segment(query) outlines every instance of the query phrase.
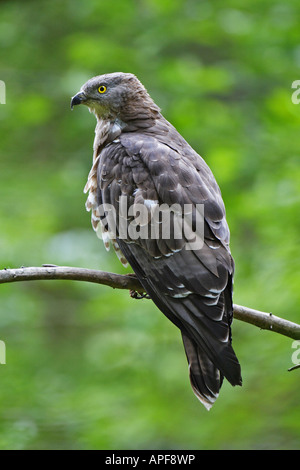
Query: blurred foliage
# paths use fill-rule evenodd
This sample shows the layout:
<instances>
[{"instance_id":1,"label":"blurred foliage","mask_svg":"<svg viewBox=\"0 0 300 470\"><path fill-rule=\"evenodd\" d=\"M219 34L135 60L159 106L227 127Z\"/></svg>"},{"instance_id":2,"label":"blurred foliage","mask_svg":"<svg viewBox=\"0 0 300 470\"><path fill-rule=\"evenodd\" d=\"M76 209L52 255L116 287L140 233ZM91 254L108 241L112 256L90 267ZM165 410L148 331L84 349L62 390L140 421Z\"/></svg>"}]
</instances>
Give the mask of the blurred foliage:
<instances>
[{"instance_id":1,"label":"blurred foliage","mask_svg":"<svg viewBox=\"0 0 300 470\"><path fill-rule=\"evenodd\" d=\"M6 82L6 105L0 105L0 136L1 169L0 174L1 268L53 263L124 272L115 255L106 252L90 227L90 215L85 212L83 188L90 166L95 120L85 109L69 110L70 98L89 77L107 72L122 71L135 73L145 85L166 116L210 165L222 190L231 232L231 245L236 264L234 301L299 322L300 291L299 286L300 181L299 150L300 105L291 104L292 82L300 78L299 1L239 0L115 0L111 2L100 0L66 0L36 1L8 0L0 3L0 79ZM82 283L48 282L1 285L0 339L6 342L8 364L0 366L0 449L300 449L299 372L286 372L291 365L292 340L237 321L233 325L234 347L242 365L244 384L242 388L233 388L225 382L217 402L208 414L191 392L186 361L179 332L148 300L132 301L127 292Z\"/></svg>"}]
</instances>

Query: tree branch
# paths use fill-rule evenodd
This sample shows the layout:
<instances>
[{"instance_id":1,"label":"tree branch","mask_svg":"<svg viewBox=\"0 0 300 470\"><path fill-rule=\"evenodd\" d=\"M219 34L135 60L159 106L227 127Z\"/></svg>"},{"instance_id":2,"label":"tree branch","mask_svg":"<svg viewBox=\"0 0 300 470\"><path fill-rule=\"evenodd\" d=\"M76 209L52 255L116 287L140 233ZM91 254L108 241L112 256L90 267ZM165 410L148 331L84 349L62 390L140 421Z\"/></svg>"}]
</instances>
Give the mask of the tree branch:
<instances>
[{"instance_id":1,"label":"tree branch","mask_svg":"<svg viewBox=\"0 0 300 470\"><path fill-rule=\"evenodd\" d=\"M68 267L52 265L44 265L41 267L24 267L17 269L8 269L0 270L0 284L24 281L37 280L69 280L90 282L109 286L113 288L132 290L141 293L145 291L134 274L123 275L107 272L82 268ZM286 336L293 339L300 339L300 325L281 318L270 313L267 313L234 304L233 307L233 314L236 319L252 324L260 328L275 332Z\"/></svg>"}]
</instances>

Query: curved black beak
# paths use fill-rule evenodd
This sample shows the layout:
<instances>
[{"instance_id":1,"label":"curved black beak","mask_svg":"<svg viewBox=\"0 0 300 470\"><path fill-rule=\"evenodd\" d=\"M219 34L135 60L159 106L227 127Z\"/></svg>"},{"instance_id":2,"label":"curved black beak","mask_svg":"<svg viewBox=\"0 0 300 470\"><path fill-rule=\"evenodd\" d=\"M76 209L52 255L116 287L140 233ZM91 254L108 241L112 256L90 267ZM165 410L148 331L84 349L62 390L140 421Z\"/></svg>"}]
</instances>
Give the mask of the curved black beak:
<instances>
[{"instance_id":1,"label":"curved black beak","mask_svg":"<svg viewBox=\"0 0 300 470\"><path fill-rule=\"evenodd\" d=\"M84 93L83 92L79 92L74 96L72 97L71 102L71 108L72 110L75 105L78 105L86 101L86 97Z\"/></svg>"}]
</instances>

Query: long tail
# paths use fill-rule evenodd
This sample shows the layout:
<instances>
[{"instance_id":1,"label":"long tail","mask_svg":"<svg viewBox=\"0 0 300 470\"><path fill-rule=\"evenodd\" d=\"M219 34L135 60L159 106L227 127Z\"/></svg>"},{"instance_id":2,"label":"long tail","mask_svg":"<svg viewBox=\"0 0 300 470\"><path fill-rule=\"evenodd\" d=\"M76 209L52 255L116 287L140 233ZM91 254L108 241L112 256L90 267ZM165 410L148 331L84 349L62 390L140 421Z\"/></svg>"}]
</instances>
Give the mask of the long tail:
<instances>
[{"instance_id":1,"label":"long tail","mask_svg":"<svg viewBox=\"0 0 300 470\"><path fill-rule=\"evenodd\" d=\"M204 352L199 349L199 348L189 337L182 333L182 337L185 350L189 366L189 371L191 386L196 396L208 411L212 406L218 397L223 380L223 376L219 370L215 366Z\"/></svg>"}]
</instances>

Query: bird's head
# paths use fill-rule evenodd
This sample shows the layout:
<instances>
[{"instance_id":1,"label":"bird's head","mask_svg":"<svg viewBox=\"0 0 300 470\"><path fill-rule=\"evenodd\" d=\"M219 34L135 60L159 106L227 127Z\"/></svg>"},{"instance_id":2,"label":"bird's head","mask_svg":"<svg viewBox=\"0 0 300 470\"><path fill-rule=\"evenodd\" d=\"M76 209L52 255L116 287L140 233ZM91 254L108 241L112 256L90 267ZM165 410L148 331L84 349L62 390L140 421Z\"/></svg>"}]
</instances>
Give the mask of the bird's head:
<instances>
[{"instance_id":1,"label":"bird's head","mask_svg":"<svg viewBox=\"0 0 300 470\"><path fill-rule=\"evenodd\" d=\"M133 120L153 118L159 114L159 109L152 100L144 87L134 74L126 73L122 73L118 72L94 77L87 81L76 95L72 97L71 104L72 110L75 105L84 104L95 114L98 119L114 119L117 117L123 121L128 122Z\"/></svg>"}]
</instances>

